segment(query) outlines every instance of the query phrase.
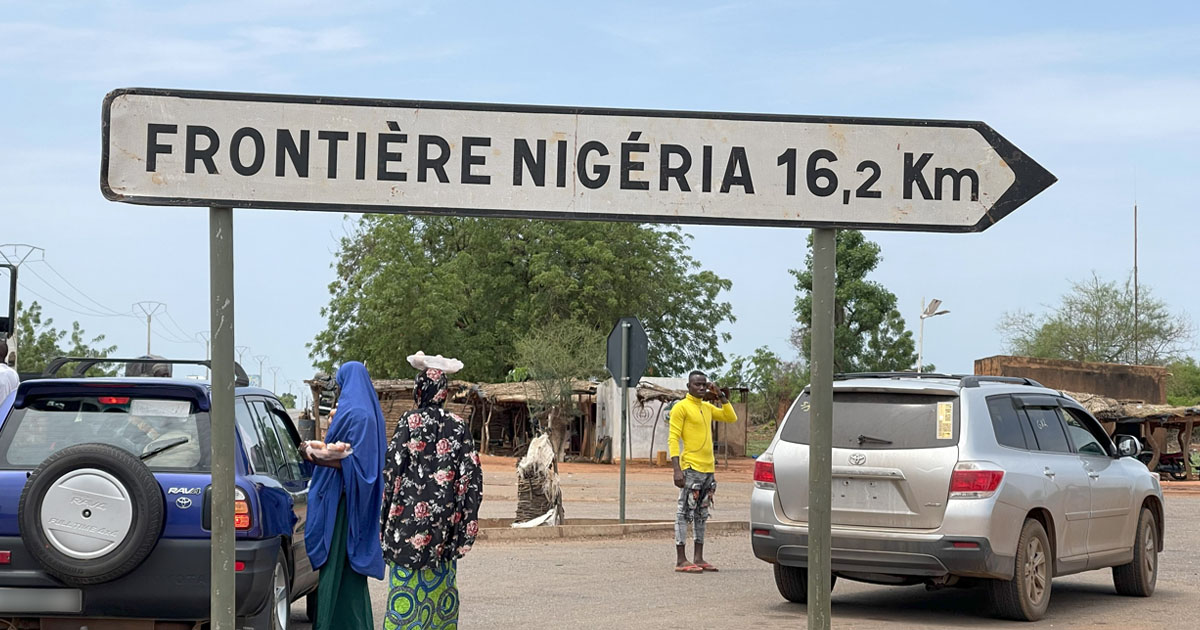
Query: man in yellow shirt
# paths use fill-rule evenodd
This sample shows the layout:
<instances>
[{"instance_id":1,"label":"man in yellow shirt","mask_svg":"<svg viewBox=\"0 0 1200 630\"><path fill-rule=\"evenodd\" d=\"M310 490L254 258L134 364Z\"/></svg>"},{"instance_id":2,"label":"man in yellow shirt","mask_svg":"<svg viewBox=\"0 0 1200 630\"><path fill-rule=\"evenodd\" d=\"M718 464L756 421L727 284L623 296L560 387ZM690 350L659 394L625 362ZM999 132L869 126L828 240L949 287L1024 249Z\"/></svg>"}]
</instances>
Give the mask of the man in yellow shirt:
<instances>
[{"instance_id":1,"label":"man in yellow shirt","mask_svg":"<svg viewBox=\"0 0 1200 630\"><path fill-rule=\"evenodd\" d=\"M715 464L711 425L712 421L737 422L736 413L723 392L700 371L689 373L687 397L674 405L670 413L668 445L674 471L674 484L681 489L675 525L675 533L677 552L676 572L698 573L718 570L703 559L703 547L705 528L716 487L714 478ZM685 551L685 539L689 522L692 526L695 545L694 562L688 562ZM716 401L720 406L712 404L708 400Z\"/></svg>"}]
</instances>

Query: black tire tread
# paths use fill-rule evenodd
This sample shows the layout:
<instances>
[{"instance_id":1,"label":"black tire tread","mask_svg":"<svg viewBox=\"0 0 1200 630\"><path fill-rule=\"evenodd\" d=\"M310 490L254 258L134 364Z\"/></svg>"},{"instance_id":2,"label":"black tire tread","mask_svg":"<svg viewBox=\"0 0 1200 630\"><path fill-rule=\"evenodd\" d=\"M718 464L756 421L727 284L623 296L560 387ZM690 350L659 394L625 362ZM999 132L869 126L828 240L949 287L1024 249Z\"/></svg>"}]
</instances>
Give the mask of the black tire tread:
<instances>
[{"instance_id":1,"label":"black tire tread","mask_svg":"<svg viewBox=\"0 0 1200 630\"><path fill-rule=\"evenodd\" d=\"M776 563L774 567L774 576L777 587L781 595L790 602L803 604L807 602L807 569L800 567L791 567Z\"/></svg>"},{"instance_id":2,"label":"black tire tread","mask_svg":"<svg viewBox=\"0 0 1200 630\"><path fill-rule=\"evenodd\" d=\"M1130 563L1112 568L1113 579L1115 588L1119 595L1133 597L1149 597L1154 593L1155 584L1147 581L1143 573L1144 561L1144 551L1142 543L1147 525L1155 525L1155 517L1148 508L1143 507L1140 513L1134 540L1134 557Z\"/></svg>"},{"instance_id":3,"label":"black tire tread","mask_svg":"<svg viewBox=\"0 0 1200 630\"><path fill-rule=\"evenodd\" d=\"M803 604L807 602L808 572L806 568L788 566L777 563L773 565L776 585L781 595L790 602ZM836 585L837 575L830 575L830 590Z\"/></svg>"},{"instance_id":4,"label":"black tire tread","mask_svg":"<svg viewBox=\"0 0 1200 630\"><path fill-rule=\"evenodd\" d=\"M1020 573L1025 560L1029 539L1036 534L1041 535L1048 558L1048 578L1046 600L1046 607L1050 599L1054 560L1050 552L1051 548L1044 528L1041 523L1033 519L1026 519L1018 539L1017 551L1014 564L1014 577L1010 580L988 580L989 597L997 615L1003 618L1020 621L1036 621L1044 615L1044 610L1040 612L1027 610L1023 603L1024 595Z\"/></svg>"}]
</instances>

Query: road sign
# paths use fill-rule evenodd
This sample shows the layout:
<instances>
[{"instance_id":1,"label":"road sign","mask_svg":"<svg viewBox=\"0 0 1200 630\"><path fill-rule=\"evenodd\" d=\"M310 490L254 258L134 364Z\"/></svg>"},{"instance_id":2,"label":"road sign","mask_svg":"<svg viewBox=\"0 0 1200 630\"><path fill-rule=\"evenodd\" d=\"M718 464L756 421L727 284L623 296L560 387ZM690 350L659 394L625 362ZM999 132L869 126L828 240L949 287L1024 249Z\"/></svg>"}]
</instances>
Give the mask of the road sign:
<instances>
[{"instance_id":1,"label":"road sign","mask_svg":"<svg viewBox=\"0 0 1200 630\"><path fill-rule=\"evenodd\" d=\"M624 317L618 321L608 337L607 346L606 367L619 386L626 387L633 387L638 384L647 367L648 361L648 339L644 328L636 317ZM628 382L622 382L622 351L623 329L628 325L628 360L627 370Z\"/></svg>"},{"instance_id":2,"label":"road sign","mask_svg":"<svg viewBox=\"0 0 1200 630\"><path fill-rule=\"evenodd\" d=\"M213 512L211 608L213 630L225 630L233 626L233 460L234 392L232 207L710 224L814 227L813 376L813 433L810 446L809 628L829 628L830 494L832 433L833 279L836 228L978 233L1057 181L1055 177L982 122L627 110L266 95L122 88L105 97L102 116L101 190L109 200L155 205L210 206L210 292L213 353ZM625 392L644 372L645 338L636 319L615 329L621 363L614 365L611 334L608 366ZM624 518L626 425L628 395L622 401L621 522Z\"/></svg>"},{"instance_id":3,"label":"road sign","mask_svg":"<svg viewBox=\"0 0 1200 630\"><path fill-rule=\"evenodd\" d=\"M125 88L111 93L104 100L101 187L108 199L143 204L452 214L462 215L959 232L983 231L1055 181L1055 177L982 122L602 109L247 94Z\"/></svg>"}]
</instances>

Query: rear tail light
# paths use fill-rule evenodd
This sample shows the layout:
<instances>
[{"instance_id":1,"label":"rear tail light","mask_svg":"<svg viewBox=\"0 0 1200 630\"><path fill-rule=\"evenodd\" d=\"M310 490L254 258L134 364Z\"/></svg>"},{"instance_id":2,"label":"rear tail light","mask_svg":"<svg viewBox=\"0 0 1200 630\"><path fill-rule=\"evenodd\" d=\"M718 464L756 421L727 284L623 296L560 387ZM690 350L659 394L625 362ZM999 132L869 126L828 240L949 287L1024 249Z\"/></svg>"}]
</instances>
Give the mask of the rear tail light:
<instances>
[{"instance_id":1,"label":"rear tail light","mask_svg":"<svg viewBox=\"0 0 1200 630\"><path fill-rule=\"evenodd\" d=\"M101 396L97 398L99 403L107 405L121 405L128 404L130 400L130 397L124 396Z\"/></svg>"},{"instance_id":2,"label":"rear tail light","mask_svg":"<svg viewBox=\"0 0 1200 630\"><path fill-rule=\"evenodd\" d=\"M4 551L0 551L0 565L5 565L10 564L11 560L11 552L6 550Z\"/></svg>"},{"instance_id":3,"label":"rear tail light","mask_svg":"<svg viewBox=\"0 0 1200 630\"><path fill-rule=\"evenodd\" d=\"M244 571L245 567L245 563L242 561L235 561L235 572L240 572Z\"/></svg>"},{"instance_id":4,"label":"rear tail light","mask_svg":"<svg viewBox=\"0 0 1200 630\"><path fill-rule=\"evenodd\" d=\"M252 522L248 500L246 493L239 487L235 487L234 518L234 522L235 530L247 530L251 528Z\"/></svg>"},{"instance_id":5,"label":"rear tail light","mask_svg":"<svg viewBox=\"0 0 1200 630\"><path fill-rule=\"evenodd\" d=\"M772 455L764 453L755 461L754 474L753 478L756 488L773 490L777 487Z\"/></svg>"},{"instance_id":6,"label":"rear tail light","mask_svg":"<svg viewBox=\"0 0 1200 630\"><path fill-rule=\"evenodd\" d=\"M962 462L956 466L951 476L949 498L954 499L978 499L992 497L1000 485L1005 473L994 464L988 463Z\"/></svg>"}]
</instances>

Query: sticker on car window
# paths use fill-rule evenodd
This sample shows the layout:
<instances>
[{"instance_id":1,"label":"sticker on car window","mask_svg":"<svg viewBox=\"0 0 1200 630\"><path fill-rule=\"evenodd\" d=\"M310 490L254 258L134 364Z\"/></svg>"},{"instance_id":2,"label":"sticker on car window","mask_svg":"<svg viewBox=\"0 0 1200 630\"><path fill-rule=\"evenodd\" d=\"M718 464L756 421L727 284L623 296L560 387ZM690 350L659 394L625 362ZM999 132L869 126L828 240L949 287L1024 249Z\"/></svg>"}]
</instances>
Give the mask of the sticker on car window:
<instances>
[{"instance_id":1,"label":"sticker on car window","mask_svg":"<svg viewBox=\"0 0 1200 630\"><path fill-rule=\"evenodd\" d=\"M937 440L945 440L953 438L953 407L951 402L938 402L937 407Z\"/></svg>"},{"instance_id":2,"label":"sticker on car window","mask_svg":"<svg viewBox=\"0 0 1200 630\"><path fill-rule=\"evenodd\" d=\"M143 416L155 416L177 418L187 418L190 414L191 403L186 401L149 399L134 399L130 404L130 413Z\"/></svg>"}]
</instances>

